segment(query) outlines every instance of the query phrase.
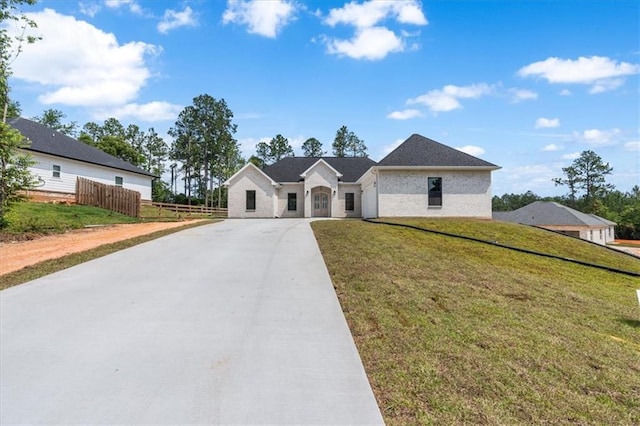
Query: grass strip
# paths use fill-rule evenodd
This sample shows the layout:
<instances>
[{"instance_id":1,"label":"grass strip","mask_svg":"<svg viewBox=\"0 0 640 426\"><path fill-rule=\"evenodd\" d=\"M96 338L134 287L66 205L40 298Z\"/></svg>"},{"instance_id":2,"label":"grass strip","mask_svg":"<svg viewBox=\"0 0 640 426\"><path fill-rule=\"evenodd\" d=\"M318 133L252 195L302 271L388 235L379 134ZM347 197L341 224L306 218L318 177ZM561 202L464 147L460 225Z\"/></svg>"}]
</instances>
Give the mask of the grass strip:
<instances>
[{"instance_id":1,"label":"grass strip","mask_svg":"<svg viewBox=\"0 0 640 426\"><path fill-rule=\"evenodd\" d=\"M150 241L181 231L192 228L219 222L219 220L208 220L188 224L179 227L157 231L152 233L104 245L82 252L70 254L59 258L48 260L29 266L17 271L4 275L0 277L0 291L41 277L100 257Z\"/></svg>"}]
</instances>

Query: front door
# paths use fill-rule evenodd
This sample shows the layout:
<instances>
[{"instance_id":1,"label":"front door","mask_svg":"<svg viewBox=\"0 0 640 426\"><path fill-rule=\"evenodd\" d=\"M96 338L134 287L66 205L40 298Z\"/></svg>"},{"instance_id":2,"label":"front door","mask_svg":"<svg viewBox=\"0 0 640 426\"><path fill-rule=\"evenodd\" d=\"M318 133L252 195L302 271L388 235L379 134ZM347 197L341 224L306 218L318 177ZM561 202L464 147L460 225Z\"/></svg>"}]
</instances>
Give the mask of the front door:
<instances>
[{"instance_id":1,"label":"front door","mask_svg":"<svg viewBox=\"0 0 640 426\"><path fill-rule=\"evenodd\" d=\"M328 194L324 193L315 193L313 201L313 217L329 217L329 198Z\"/></svg>"}]
</instances>

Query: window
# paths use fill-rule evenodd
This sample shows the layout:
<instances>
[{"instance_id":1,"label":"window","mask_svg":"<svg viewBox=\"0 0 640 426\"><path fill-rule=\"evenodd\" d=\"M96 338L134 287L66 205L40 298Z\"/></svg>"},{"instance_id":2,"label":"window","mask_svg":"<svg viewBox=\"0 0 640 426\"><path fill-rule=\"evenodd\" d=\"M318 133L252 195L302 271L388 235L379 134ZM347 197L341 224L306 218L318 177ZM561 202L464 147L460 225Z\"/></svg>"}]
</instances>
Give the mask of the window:
<instances>
[{"instance_id":1,"label":"window","mask_svg":"<svg viewBox=\"0 0 640 426\"><path fill-rule=\"evenodd\" d=\"M428 207L442 207L442 177L428 177Z\"/></svg>"},{"instance_id":2,"label":"window","mask_svg":"<svg viewBox=\"0 0 640 426\"><path fill-rule=\"evenodd\" d=\"M348 211L354 211L355 209L355 204L354 193L345 193L345 210Z\"/></svg>"},{"instance_id":3,"label":"window","mask_svg":"<svg viewBox=\"0 0 640 426\"><path fill-rule=\"evenodd\" d=\"M53 165L52 168L52 177L55 178L60 178L61 174L61 166L59 165Z\"/></svg>"},{"instance_id":4,"label":"window","mask_svg":"<svg viewBox=\"0 0 640 426\"><path fill-rule=\"evenodd\" d=\"M254 190L247 190L246 193L246 210L255 210L256 206L256 191Z\"/></svg>"},{"instance_id":5,"label":"window","mask_svg":"<svg viewBox=\"0 0 640 426\"><path fill-rule=\"evenodd\" d=\"M295 193L288 193L288 211L296 211L297 209L297 194Z\"/></svg>"},{"instance_id":6,"label":"window","mask_svg":"<svg viewBox=\"0 0 640 426\"><path fill-rule=\"evenodd\" d=\"M601 241L603 238L603 230L601 229L599 231L599 235Z\"/></svg>"},{"instance_id":7,"label":"window","mask_svg":"<svg viewBox=\"0 0 640 426\"><path fill-rule=\"evenodd\" d=\"M117 176L115 178L115 185L118 186L123 186L123 177Z\"/></svg>"}]
</instances>

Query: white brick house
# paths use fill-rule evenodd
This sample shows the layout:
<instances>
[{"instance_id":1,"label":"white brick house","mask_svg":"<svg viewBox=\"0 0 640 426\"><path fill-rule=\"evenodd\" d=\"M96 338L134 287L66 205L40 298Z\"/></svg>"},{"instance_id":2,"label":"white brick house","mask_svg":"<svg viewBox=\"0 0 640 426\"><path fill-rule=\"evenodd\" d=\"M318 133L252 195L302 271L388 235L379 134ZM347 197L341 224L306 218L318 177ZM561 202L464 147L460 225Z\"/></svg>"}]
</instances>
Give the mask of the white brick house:
<instances>
[{"instance_id":1,"label":"white brick house","mask_svg":"<svg viewBox=\"0 0 640 426\"><path fill-rule=\"evenodd\" d=\"M426 216L491 218L491 172L500 167L421 136L414 134L378 163L367 158L355 157L288 157L261 170L253 164L248 164L227 181L229 217L363 217Z\"/></svg>"},{"instance_id":2,"label":"white brick house","mask_svg":"<svg viewBox=\"0 0 640 426\"><path fill-rule=\"evenodd\" d=\"M142 200L152 200L152 181L156 176L131 164L38 123L22 118L13 118L7 123L22 133L29 141L29 146L23 150L30 155L36 163L28 169L40 185L29 193L35 193L56 198L72 198L75 194L77 177L83 177L91 180L110 185L116 185L139 192Z\"/></svg>"}]
</instances>

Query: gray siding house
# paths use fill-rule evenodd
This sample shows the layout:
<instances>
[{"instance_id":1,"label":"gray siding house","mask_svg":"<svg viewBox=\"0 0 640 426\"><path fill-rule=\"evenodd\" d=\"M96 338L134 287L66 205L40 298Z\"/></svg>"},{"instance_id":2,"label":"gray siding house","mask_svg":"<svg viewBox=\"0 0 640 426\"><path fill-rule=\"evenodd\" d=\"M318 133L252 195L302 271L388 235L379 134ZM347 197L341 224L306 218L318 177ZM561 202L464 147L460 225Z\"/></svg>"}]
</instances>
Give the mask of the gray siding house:
<instances>
[{"instance_id":1,"label":"gray siding house","mask_svg":"<svg viewBox=\"0 0 640 426\"><path fill-rule=\"evenodd\" d=\"M31 155L36 164L29 168L30 172L40 183L38 187L29 191L30 195L36 194L44 197L57 198L73 198L75 194L77 177L81 177L109 185L116 185L139 192L143 201L152 199L152 183L154 175L129 163L39 123L22 118L15 118L8 121L9 125L18 131L29 140L29 146L22 150Z\"/></svg>"},{"instance_id":2,"label":"gray siding house","mask_svg":"<svg viewBox=\"0 0 640 426\"><path fill-rule=\"evenodd\" d=\"M578 238L604 245L615 240L615 227L616 223L592 214L586 214L555 202L536 201L519 209L509 212L493 212L493 219L498 220L536 226Z\"/></svg>"},{"instance_id":3,"label":"gray siding house","mask_svg":"<svg viewBox=\"0 0 640 426\"><path fill-rule=\"evenodd\" d=\"M362 218L405 216L478 217L491 219L491 172L500 167L419 135L414 134L378 163L368 158L356 157L287 157L261 170L253 164L247 164L224 184L228 186L228 216L238 218L261 217L329 217L340 218L351 217Z\"/></svg>"}]
</instances>

